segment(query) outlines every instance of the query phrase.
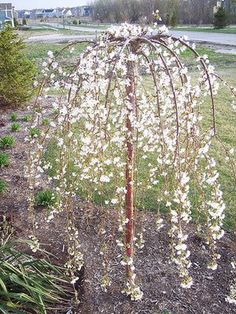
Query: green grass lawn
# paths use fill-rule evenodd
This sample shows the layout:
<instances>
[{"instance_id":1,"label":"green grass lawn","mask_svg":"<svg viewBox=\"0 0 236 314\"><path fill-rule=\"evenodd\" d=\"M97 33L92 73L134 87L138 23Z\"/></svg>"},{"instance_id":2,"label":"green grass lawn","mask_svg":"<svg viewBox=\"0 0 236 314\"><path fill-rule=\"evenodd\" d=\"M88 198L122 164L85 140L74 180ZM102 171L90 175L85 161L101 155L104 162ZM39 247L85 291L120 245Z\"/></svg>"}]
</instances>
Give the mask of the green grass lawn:
<instances>
[{"instance_id":1,"label":"green grass lawn","mask_svg":"<svg viewBox=\"0 0 236 314\"><path fill-rule=\"evenodd\" d=\"M202 45L198 45L197 50L200 55L208 55L211 63L219 68L232 67L236 67L236 55L231 54L217 53L212 49ZM33 60L36 59L36 60L45 58L49 49L55 53L59 52L59 51L68 44L62 43L64 44L52 43L31 43L26 46L25 52L28 57ZM182 56L190 67L194 62L192 58L193 54L188 50L181 54ZM76 44L75 47L75 55L80 53L84 50L87 45L85 44ZM67 31L66 29L62 31Z\"/></svg>"},{"instance_id":2,"label":"green grass lawn","mask_svg":"<svg viewBox=\"0 0 236 314\"><path fill-rule=\"evenodd\" d=\"M27 30L21 31L23 30L18 31L18 32L23 38L27 38L35 36L40 36L53 34L72 35L85 35L94 34L94 32L85 32L82 30L81 29L75 30L60 28L46 27L43 27L39 28L31 28Z\"/></svg>"},{"instance_id":3,"label":"green grass lawn","mask_svg":"<svg viewBox=\"0 0 236 314\"><path fill-rule=\"evenodd\" d=\"M232 34L236 34L236 27L227 27L223 29L216 29L212 27L191 27L179 26L181 27L177 27L173 28L173 30L184 31L202 32L219 33Z\"/></svg>"},{"instance_id":4,"label":"green grass lawn","mask_svg":"<svg viewBox=\"0 0 236 314\"><path fill-rule=\"evenodd\" d=\"M58 54L64 48L69 44L61 43L31 43L27 45L25 49L25 53L28 57L28 58L37 62L37 63L47 58L47 52L51 50L54 54ZM72 56L74 57L80 54L84 50L87 45L86 43L79 43L81 44L77 44L73 47L75 48L72 54L68 51L70 50L65 50L62 55L64 57L69 58L67 57Z\"/></svg>"},{"instance_id":5,"label":"green grass lawn","mask_svg":"<svg viewBox=\"0 0 236 314\"><path fill-rule=\"evenodd\" d=\"M213 49L206 46L201 45L197 45L197 52L202 56L207 54L210 61L210 63L219 69L223 69L227 67L236 67L236 54L228 54L215 52ZM182 57L183 57L185 62L190 66L191 66L196 63L193 59L193 54L191 51L187 50L182 53Z\"/></svg>"},{"instance_id":6,"label":"green grass lawn","mask_svg":"<svg viewBox=\"0 0 236 314\"><path fill-rule=\"evenodd\" d=\"M227 207L227 214L225 222L225 226L230 229L236 229L236 177L234 177L234 171L236 171L236 153L231 157L234 165L234 170L232 166L231 161L227 160L226 155L222 146L217 140L213 144L213 149L212 153L217 158L221 181ZM217 131L220 138L227 149L233 148L236 149L236 112L233 112L230 103L232 99L229 95L228 90L224 87L219 89L218 100L216 103L216 109ZM236 86L236 67L234 68L225 70L223 69L218 70L218 73L228 82L233 86ZM206 110L207 104L205 104L205 112Z\"/></svg>"},{"instance_id":7,"label":"green grass lawn","mask_svg":"<svg viewBox=\"0 0 236 314\"><path fill-rule=\"evenodd\" d=\"M104 30L112 26L111 24L95 24L97 23L91 24L87 24L83 23L85 24L71 25L74 26L75 26L79 28L84 28L99 29Z\"/></svg>"}]
</instances>

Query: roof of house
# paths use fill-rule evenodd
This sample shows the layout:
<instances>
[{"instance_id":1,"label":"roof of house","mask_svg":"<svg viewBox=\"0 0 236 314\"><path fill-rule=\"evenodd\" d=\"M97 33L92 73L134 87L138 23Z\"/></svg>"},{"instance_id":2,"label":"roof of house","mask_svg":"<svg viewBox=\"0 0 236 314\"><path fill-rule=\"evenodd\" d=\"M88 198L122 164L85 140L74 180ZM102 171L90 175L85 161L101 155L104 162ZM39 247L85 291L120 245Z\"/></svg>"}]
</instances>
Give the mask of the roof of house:
<instances>
[{"instance_id":1,"label":"roof of house","mask_svg":"<svg viewBox=\"0 0 236 314\"><path fill-rule=\"evenodd\" d=\"M53 9L45 9L44 8L43 13L51 13L55 10Z\"/></svg>"},{"instance_id":2,"label":"roof of house","mask_svg":"<svg viewBox=\"0 0 236 314\"><path fill-rule=\"evenodd\" d=\"M43 10L37 10L36 9L35 14L43 14Z\"/></svg>"},{"instance_id":3,"label":"roof of house","mask_svg":"<svg viewBox=\"0 0 236 314\"><path fill-rule=\"evenodd\" d=\"M10 10L12 9L12 4L10 3L0 3L0 10L7 10L5 9Z\"/></svg>"}]
</instances>

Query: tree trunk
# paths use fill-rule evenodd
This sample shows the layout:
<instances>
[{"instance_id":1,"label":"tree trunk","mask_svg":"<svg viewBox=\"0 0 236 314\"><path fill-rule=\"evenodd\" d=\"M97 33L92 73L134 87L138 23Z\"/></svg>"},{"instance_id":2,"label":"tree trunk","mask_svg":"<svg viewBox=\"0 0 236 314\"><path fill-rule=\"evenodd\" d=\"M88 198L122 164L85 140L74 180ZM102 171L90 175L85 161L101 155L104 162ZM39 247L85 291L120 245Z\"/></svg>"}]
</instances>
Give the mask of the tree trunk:
<instances>
[{"instance_id":1,"label":"tree trunk","mask_svg":"<svg viewBox=\"0 0 236 314\"><path fill-rule=\"evenodd\" d=\"M127 132L127 140L126 144L127 148L126 178L126 193L125 206L127 222L126 227L126 254L129 259L133 259L134 253L134 231L135 227L134 214L134 178L134 162L135 158L134 135L134 129L131 122L130 115L135 115L137 107L135 93L135 66L134 62L128 62L128 71L127 78L130 83L126 88L127 98L129 102L129 106L128 111L126 122ZM133 283L133 273L132 264L127 266L127 276L130 283Z\"/></svg>"}]
</instances>

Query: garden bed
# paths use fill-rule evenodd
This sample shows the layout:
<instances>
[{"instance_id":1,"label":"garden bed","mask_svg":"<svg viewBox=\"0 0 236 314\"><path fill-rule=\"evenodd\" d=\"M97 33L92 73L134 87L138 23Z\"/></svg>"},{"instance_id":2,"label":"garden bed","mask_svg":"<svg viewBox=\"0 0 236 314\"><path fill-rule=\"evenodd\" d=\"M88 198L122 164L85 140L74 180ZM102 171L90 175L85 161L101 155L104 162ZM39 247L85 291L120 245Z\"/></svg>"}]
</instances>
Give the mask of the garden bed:
<instances>
[{"instance_id":1,"label":"garden bed","mask_svg":"<svg viewBox=\"0 0 236 314\"><path fill-rule=\"evenodd\" d=\"M236 239L233 233L227 233L219 243L219 252L222 256L219 265L218 270L214 271L207 270L207 248L203 241L200 237L194 236L195 226L191 224L189 232L190 236L188 241L190 246L194 283L191 289L181 289L177 275L177 271L171 262L169 245L170 240L167 234L168 225L157 232L155 225L155 213L147 212L139 213L137 219L143 219L145 245L143 249L137 251L137 258L135 262L137 277L144 295L143 300L134 303L121 293L124 281L124 270L120 263L119 252L115 243L117 238L116 231L112 227L117 220L116 213L111 209L108 214L103 208L78 199L78 203L75 214L81 242L81 250L84 254L85 264L85 270L80 282L81 304L79 308L75 313L149 313L200 313L219 314L236 313L236 307L226 302L225 299L229 292L229 286L233 277L231 271L231 261L236 259ZM8 182L8 191L1 198L1 214L5 213L13 225L16 238L27 238L28 234L27 211L27 180L25 176L24 169L27 159L27 144L24 140L27 131L25 129L29 123L22 120L23 116L31 113L26 110L17 110L18 118L21 124L21 130L12 134L16 139L16 146L7 150L11 157L11 166L0 169L0 176ZM39 239L45 249L53 254L52 260L62 266L65 262L67 257L66 248L66 235L63 230L66 222L66 213L59 214L55 220L49 224L46 223L46 208L36 208L37 219L39 226L37 233ZM103 274L102 260L99 247L103 244L104 239L100 232L104 222L104 216L111 236L105 240L108 245L107 253L111 259L110 264L110 271L112 275L113 281L107 292L103 292L100 287L100 280ZM10 117L13 110L0 109L0 137L11 132L11 126Z\"/></svg>"}]
</instances>

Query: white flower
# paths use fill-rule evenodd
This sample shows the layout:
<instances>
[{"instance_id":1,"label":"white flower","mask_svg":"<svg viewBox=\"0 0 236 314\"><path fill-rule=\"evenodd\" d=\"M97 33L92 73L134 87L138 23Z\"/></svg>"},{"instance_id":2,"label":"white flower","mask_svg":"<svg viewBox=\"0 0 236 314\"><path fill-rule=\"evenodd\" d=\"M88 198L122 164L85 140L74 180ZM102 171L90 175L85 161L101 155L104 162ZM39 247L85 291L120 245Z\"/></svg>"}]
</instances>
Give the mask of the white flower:
<instances>
[{"instance_id":1,"label":"white flower","mask_svg":"<svg viewBox=\"0 0 236 314\"><path fill-rule=\"evenodd\" d=\"M163 223L163 219L162 218L160 218L157 220L156 221L157 224L162 224Z\"/></svg>"},{"instance_id":2,"label":"white flower","mask_svg":"<svg viewBox=\"0 0 236 314\"><path fill-rule=\"evenodd\" d=\"M47 53L50 58L53 58L54 55L52 51L48 51L48 53Z\"/></svg>"},{"instance_id":3,"label":"white flower","mask_svg":"<svg viewBox=\"0 0 236 314\"><path fill-rule=\"evenodd\" d=\"M29 241L29 245L32 251L33 253L34 251L34 253L38 251L40 247L39 241L34 235L30 235L29 237L31 241L30 243Z\"/></svg>"},{"instance_id":4,"label":"white flower","mask_svg":"<svg viewBox=\"0 0 236 314\"><path fill-rule=\"evenodd\" d=\"M219 176L219 173L216 173L215 176L211 177L209 177L206 181L209 185L213 185L216 181Z\"/></svg>"},{"instance_id":5,"label":"white flower","mask_svg":"<svg viewBox=\"0 0 236 314\"><path fill-rule=\"evenodd\" d=\"M163 224L164 220L162 218L158 218L156 221L157 230L159 230L164 227L164 222Z\"/></svg>"},{"instance_id":6,"label":"white flower","mask_svg":"<svg viewBox=\"0 0 236 314\"><path fill-rule=\"evenodd\" d=\"M180 182L182 186L186 185L189 181L190 179L187 173L185 172L184 171L181 175L181 177Z\"/></svg>"},{"instance_id":7,"label":"white flower","mask_svg":"<svg viewBox=\"0 0 236 314\"><path fill-rule=\"evenodd\" d=\"M160 27L159 27L158 31L161 33L169 33L169 32L168 28L164 25Z\"/></svg>"},{"instance_id":8,"label":"white flower","mask_svg":"<svg viewBox=\"0 0 236 314\"><path fill-rule=\"evenodd\" d=\"M63 146L64 142L65 141L61 138L59 138L58 141L58 146L61 147Z\"/></svg>"},{"instance_id":9,"label":"white flower","mask_svg":"<svg viewBox=\"0 0 236 314\"><path fill-rule=\"evenodd\" d=\"M143 292L141 291L140 287L135 287L135 289L133 289L131 296L131 300L136 301L137 301L141 300L143 296Z\"/></svg>"},{"instance_id":10,"label":"white flower","mask_svg":"<svg viewBox=\"0 0 236 314\"><path fill-rule=\"evenodd\" d=\"M55 128L56 126L56 124L55 123L51 121L50 124L51 127Z\"/></svg>"},{"instance_id":11,"label":"white flower","mask_svg":"<svg viewBox=\"0 0 236 314\"><path fill-rule=\"evenodd\" d=\"M235 304L236 306L236 299L234 299L228 296L228 297L225 298L225 299L228 303Z\"/></svg>"},{"instance_id":12,"label":"white flower","mask_svg":"<svg viewBox=\"0 0 236 314\"><path fill-rule=\"evenodd\" d=\"M181 283L181 287L187 289L191 288L191 287L193 283L193 281L191 277L188 278L182 282Z\"/></svg>"},{"instance_id":13,"label":"white flower","mask_svg":"<svg viewBox=\"0 0 236 314\"><path fill-rule=\"evenodd\" d=\"M72 285L76 284L76 283L79 279L79 277L75 277L72 281L71 279L71 284L74 284Z\"/></svg>"},{"instance_id":14,"label":"white flower","mask_svg":"<svg viewBox=\"0 0 236 314\"><path fill-rule=\"evenodd\" d=\"M122 241L118 240L116 240L117 245L120 247L124 247L124 243Z\"/></svg>"},{"instance_id":15,"label":"white flower","mask_svg":"<svg viewBox=\"0 0 236 314\"><path fill-rule=\"evenodd\" d=\"M55 102L54 103L53 101L52 106L54 109L58 109L59 108L59 104Z\"/></svg>"},{"instance_id":16,"label":"white flower","mask_svg":"<svg viewBox=\"0 0 236 314\"><path fill-rule=\"evenodd\" d=\"M181 251L185 251L187 249L187 245L183 243L179 243L181 244L176 245L175 249L176 247L176 250Z\"/></svg>"},{"instance_id":17,"label":"white flower","mask_svg":"<svg viewBox=\"0 0 236 314\"><path fill-rule=\"evenodd\" d=\"M56 69L58 67L58 63L57 62L53 62L52 65L53 69Z\"/></svg>"},{"instance_id":18,"label":"white flower","mask_svg":"<svg viewBox=\"0 0 236 314\"><path fill-rule=\"evenodd\" d=\"M102 182L106 183L110 182L110 177L105 175L102 175L100 178L100 182Z\"/></svg>"},{"instance_id":19,"label":"white flower","mask_svg":"<svg viewBox=\"0 0 236 314\"><path fill-rule=\"evenodd\" d=\"M38 81L34 81L33 86L36 87L40 84L39 83Z\"/></svg>"},{"instance_id":20,"label":"white flower","mask_svg":"<svg viewBox=\"0 0 236 314\"><path fill-rule=\"evenodd\" d=\"M113 204L114 205L118 203L118 199L111 199L111 204Z\"/></svg>"},{"instance_id":21,"label":"white flower","mask_svg":"<svg viewBox=\"0 0 236 314\"><path fill-rule=\"evenodd\" d=\"M214 261L210 263L207 265L207 268L212 270L216 270L218 267L217 263Z\"/></svg>"}]
</instances>

